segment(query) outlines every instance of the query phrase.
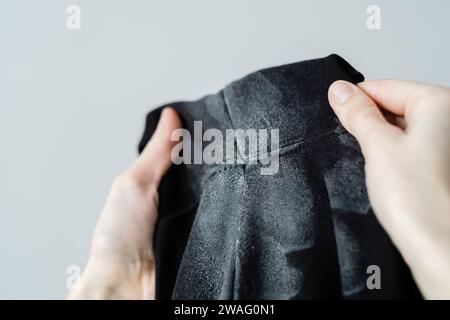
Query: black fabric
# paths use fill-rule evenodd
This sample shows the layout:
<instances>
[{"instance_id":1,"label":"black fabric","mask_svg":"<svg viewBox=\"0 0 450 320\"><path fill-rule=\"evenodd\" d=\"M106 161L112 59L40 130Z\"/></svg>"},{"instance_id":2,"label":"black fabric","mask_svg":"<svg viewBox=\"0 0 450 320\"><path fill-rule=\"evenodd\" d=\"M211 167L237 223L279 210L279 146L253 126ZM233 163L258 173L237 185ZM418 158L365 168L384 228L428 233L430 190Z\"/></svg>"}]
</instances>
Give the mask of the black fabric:
<instances>
[{"instance_id":1,"label":"black fabric","mask_svg":"<svg viewBox=\"0 0 450 320\"><path fill-rule=\"evenodd\" d=\"M364 183L364 163L358 144L341 126L328 104L327 89L334 80L343 79L355 83L363 81L363 76L338 55L331 55L325 58L306 61L258 71L232 83L219 92L194 102L179 102L168 104L177 110L185 128L193 133L193 121L202 120L204 129L217 128L223 131L228 128L278 128L280 139L280 171L274 175L260 175L261 164L208 165L204 164L173 165L160 184L159 216L155 236L156 268L156 299L359 299L421 298L408 268L371 211ZM150 138L158 121L161 108L148 113L144 135L139 146L140 152ZM365 282L369 276L366 272L368 265L378 265L381 271L381 290L369 290Z\"/></svg>"}]
</instances>

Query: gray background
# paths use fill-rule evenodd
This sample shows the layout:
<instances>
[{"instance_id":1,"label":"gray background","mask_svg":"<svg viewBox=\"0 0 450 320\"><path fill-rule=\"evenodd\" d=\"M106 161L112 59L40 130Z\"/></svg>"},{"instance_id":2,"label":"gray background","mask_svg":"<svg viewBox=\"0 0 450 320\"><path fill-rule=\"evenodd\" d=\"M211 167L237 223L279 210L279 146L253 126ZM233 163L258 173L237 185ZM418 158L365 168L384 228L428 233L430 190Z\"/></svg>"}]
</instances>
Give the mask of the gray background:
<instances>
[{"instance_id":1,"label":"gray background","mask_svg":"<svg viewBox=\"0 0 450 320\"><path fill-rule=\"evenodd\" d=\"M194 99L217 90L232 80L260 68L339 53L369 78L402 78L450 86L449 1L363 1L287 1L237 0L233 1L189 0L172 1L50 0L0 0L0 293L0 298L64 298L66 291L66 270L69 265L84 265L88 255L91 234L114 176L135 160L137 143L142 131L146 112L159 104L176 99ZM82 29L70 32L66 27L66 9L69 4L79 4L82 11ZM371 3L381 7L381 30L368 30L366 26L366 9Z\"/></svg>"}]
</instances>

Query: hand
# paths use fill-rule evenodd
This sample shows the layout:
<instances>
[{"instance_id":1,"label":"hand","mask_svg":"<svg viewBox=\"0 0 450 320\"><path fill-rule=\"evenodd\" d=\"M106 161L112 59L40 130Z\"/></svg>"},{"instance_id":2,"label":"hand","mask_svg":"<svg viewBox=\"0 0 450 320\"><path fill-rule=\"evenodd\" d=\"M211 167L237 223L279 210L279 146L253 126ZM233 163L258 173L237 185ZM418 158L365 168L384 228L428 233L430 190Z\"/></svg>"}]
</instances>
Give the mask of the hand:
<instances>
[{"instance_id":1,"label":"hand","mask_svg":"<svg viewBox=\"0 0 450 320\"><path fill-rule=\"evenodd\" d=\"M426 298L439 299L450 299L450 89L443 87L429 86L411 82L385 80L383 81L369 81L356 85L343 81L334 82L329 90L329 101L342 124L359 142L365 161L366 182L371 203L377 217L407 262L419 287Z\"/></svg>"},{"instance_id":2,"label":"hand","mask_svg":"<svg viewBox=\"0 0 450 320\"><path fill-rule=\"evenodd\" d=\"M127 170L116 178L113 184L109 195L95 230L92 242L91 254L85 270L76 288L69 293L68 299L150 299L154 299L155 271L153 244L153 237L155 224L157 219L158 197L157 190L161 179L171 165L171 150L175 143L170 140L172 131L180 127L181 123L174 109L168 108L163 110L155 133L135 163Z\"/></svg>"}]
</instances>

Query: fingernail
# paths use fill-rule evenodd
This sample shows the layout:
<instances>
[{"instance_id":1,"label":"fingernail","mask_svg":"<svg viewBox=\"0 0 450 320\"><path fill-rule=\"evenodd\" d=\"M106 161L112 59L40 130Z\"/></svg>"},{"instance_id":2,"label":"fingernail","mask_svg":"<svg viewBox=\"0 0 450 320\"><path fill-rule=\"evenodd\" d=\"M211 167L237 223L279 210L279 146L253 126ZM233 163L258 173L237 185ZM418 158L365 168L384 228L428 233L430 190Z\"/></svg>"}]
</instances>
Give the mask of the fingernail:
<instances>
[{"instance_id":1,"label":"fingernail","mask_svg":"<svg viewBox=\"0 0 450 320\"><path fill-rule=\"evenodd\" d=\"M332 94L335 99L335 101L339 103L340 104L344 104L350 97L353 93L353 86L349 83L345 81L337 81L332 84L330 89Z\"/></svg>"}]
</instances>

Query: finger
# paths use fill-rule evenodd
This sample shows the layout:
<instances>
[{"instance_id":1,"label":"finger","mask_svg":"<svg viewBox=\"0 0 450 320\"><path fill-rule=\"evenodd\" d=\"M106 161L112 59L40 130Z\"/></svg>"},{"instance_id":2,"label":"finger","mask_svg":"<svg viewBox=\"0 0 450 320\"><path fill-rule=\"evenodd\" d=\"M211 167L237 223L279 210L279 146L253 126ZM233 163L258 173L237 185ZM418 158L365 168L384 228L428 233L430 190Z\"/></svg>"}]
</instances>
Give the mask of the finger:
<instances>
[{"instance_id":1,"label":"finger","mask_svg":"<svg viewBox=\"0 0 450 320\"><path fill-rule=\"evenodd\" d=\"M175 109L169 107L164 109L161 113L159 121L155 131L152 137L133 166L140 178L159 184L159 182L172 164L171 157L172 148L179 142L170 140L172 132L182 126L181 121Z\"/></svg>"},{"instance_id":2,"label":"finger","mask_svg":"<svg viewBox=\"0 0 450 320\"><path fill-rule=\"evenodd\" d=\"M357 85L372 98L380 107L397 115L407 117L419 104L420 99L424 97L424 90L431 87L426 85L410 81L390 80L374 80L361 83Z\"/></svg>"},{"instance_id":3,"label":"finger","mask_svg":"<svg viewBox=\"0 0 450 320\"><path fill-rule=\"evenodd\" d=\"M346 81L339 80L333 83L330 87L328 92L328 96L330 104L343 126L357 139L362 149L363 153L371 147L373 143L377 143L382 139L387 138L394 133L393 128L395 128L386 121L376 103L359 88L355 85Z\"/></svg>"}]
</instances>

